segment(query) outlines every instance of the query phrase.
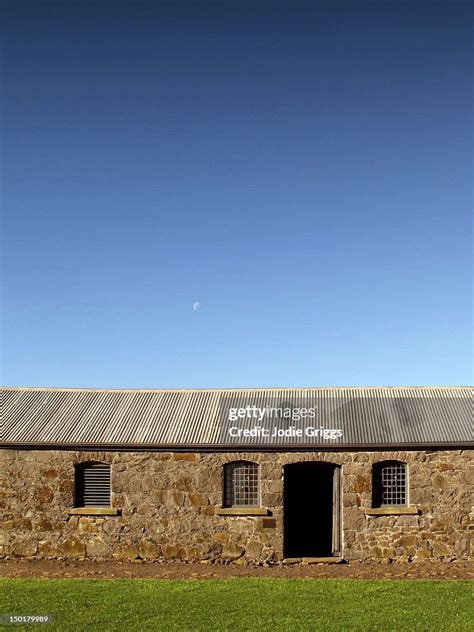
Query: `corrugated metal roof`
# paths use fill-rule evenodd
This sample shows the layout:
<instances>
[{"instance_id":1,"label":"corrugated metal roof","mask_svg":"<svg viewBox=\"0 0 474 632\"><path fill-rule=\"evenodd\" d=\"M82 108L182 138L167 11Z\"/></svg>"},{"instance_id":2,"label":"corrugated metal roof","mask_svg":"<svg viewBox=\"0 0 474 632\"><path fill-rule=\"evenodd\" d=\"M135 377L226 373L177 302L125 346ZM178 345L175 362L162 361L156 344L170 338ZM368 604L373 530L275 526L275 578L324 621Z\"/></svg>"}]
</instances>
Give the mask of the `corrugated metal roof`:
<instances>
[{"instance_id":1,"label":"corrugated metal roof","mask_svg":"<svg viewBox=\"0 0 474 632\"><path fill-rule=\"evenodd\" d=\"M473 445L473 389L469 387L383 387L260 389L159 390L122 390L23 388L5 387L1 392L2 422L2 445L41 445L97 447L138 448L230 447L237 448L319 446L323 448L444 445ZM259 409L262 419L250 416L230 420L230 410L247 407ZM299 419L296 411L301 408L314 410L314 418ZM290 418L283 418L281 410L289 410ZM244 429L251 436L243 436Z\"/></svg>"}]
</instances>

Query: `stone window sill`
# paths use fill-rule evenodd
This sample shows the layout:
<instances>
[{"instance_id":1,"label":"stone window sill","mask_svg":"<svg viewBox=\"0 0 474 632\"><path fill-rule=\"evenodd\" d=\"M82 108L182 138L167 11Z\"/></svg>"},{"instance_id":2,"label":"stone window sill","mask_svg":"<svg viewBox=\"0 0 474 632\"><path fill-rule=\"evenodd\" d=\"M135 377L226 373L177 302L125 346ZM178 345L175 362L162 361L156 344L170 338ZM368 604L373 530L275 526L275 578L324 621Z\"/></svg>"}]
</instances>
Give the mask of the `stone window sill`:
<instances>
[{"instance_id":1,"label":"stone window sill","mask_svg":"<svg viewBox=\"0 0 474 632\"><path fill-rule=\"evenodd\" d=\"M220 515L224 516L228 515L239 516L267 516L269 512L267 508L257 507L231 507L227 508L217 507L215 510L215 515Z\"/></svg>"},{"instance_id":2,"label":"stone window sill","mask_svg":"<svg viewBox=\"0 0 474 632\"><path fill-rule=\"evenodd\" d=\"M113 508L107 507L79 507L66 510L66 513L70 515L84 515L107 516L115 516L120 515L120 509Z\"/></svg>"},{"instance_id":3,"label":"stone window sill","mask_svg":"<svg viewBox=\"0 0 474 632\"><path fill-rule=\"evenodd\" d=\"M397 507L387 507L368 509L365 510L365 514L369 516L390 515L418 515L420 512L417 507Z\"/></svg>"}]
</instances>

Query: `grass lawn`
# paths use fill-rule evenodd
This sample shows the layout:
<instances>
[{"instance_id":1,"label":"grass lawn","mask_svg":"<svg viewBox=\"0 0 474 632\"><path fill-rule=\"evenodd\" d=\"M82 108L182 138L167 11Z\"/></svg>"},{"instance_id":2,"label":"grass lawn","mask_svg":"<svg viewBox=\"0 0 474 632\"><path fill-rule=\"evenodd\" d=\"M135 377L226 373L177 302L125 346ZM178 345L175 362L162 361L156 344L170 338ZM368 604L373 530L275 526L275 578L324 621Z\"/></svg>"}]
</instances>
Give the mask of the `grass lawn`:
<instances>
[{"instance_id":1,"label":"grass lawn","mask_svg":"<svg viewBox=\"0 0 474 632\"><path fill-rule=\"evenodd\" d=\"M42 579L0 579L0 614L22 615L52 615L52 624L20 625L2 625L2 629L43 629L48 632L55 630L167 630L256 630L260 632L268 630L351 630L388 632L392 630L424 630L429 631L472 630L474 618L472 583L467 581L414 580L262 579L245 578L220 580L146 580Z\"/></svg>"}]
</instances>

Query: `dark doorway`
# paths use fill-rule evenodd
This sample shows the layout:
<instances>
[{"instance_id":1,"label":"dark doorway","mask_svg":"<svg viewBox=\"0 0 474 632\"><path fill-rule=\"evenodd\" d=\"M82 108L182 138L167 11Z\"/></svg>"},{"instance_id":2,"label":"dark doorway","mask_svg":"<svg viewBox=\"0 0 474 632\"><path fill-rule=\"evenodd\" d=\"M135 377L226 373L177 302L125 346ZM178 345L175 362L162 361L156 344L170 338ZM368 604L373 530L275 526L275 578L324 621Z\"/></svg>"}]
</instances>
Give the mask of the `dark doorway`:
<instances>
[{"instance_id":1,"label":"dark doorway","mask_svg":"<svg viewBox=\"0 0 474 632\"><path fill-rule=\"evenodd\" d=\"M339 554L339 468L333 464L321 462L303 462L284 466L284 554L285 558L316 557L330 557Z\"/></svg>"}]
</instances>

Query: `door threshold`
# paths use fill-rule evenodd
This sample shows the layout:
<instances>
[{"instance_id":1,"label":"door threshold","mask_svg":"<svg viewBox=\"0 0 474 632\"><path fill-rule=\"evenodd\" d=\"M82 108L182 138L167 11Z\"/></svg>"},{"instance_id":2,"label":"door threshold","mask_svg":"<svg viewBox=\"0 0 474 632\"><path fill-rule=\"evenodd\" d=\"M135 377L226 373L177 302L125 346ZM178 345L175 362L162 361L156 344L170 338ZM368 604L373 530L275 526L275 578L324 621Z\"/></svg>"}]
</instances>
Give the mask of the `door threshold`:
<instances>
[{"instance_id":1,"label":"door threshold","mask_svg":"<svg viewBox=\"0 0 474 632\"><path fill-rule=\"evenodd\" d=\"M304 564L320 564L318 563L335 564L340 563L344 561L341 556L332 556L330 557L314 557L284 558L282 563L291 564L301 563Z\"/></svg>"}]
</instances>

